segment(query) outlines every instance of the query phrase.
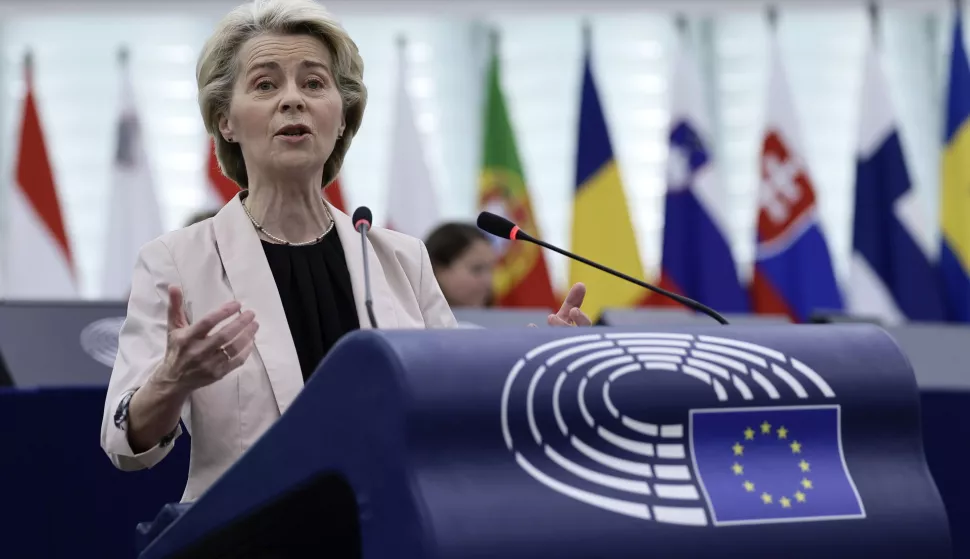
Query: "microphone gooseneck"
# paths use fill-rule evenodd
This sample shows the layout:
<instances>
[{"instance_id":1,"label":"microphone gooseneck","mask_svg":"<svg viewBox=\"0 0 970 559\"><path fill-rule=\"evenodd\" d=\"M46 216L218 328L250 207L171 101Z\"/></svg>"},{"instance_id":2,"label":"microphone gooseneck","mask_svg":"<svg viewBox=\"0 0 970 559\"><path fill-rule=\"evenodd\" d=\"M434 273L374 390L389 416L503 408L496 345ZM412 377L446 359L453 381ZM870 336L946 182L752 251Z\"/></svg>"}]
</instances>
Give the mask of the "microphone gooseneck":
<instances>
[{"instance_id":1,"label":"microphone gooseneck","mask_svg":"<svg viewBox=\"0 0 970 559\"><path fill-rule=\"evenodd\" d=\"M373 309L373 302L371 286L370 275L368 252L367 233L371 227L372 221L372 213L370 209L365 206L360 206L353 214L352 219L355 229L361 234L361 241L364 275L365 301L365 306L370 324L373 329L377 329L378 327L375 315Z\"/></svg>"},{"instance_id":2,"label":"microphone gooseneck","mask_svg":"<svg viewBox=\"0 0 970 559\"><path fill-rule=\"evenodd\" d=\"M721 315L709 307L697 301L640 280L545 242L526 233L508 219L489 212L481 212L478 217L477 224L480 229L497 237L530 242L537 245L578 261L619 278L669 298L689 308L707 315L723 325L727 325L728 321Z\"/></svg>"}]
</instances>

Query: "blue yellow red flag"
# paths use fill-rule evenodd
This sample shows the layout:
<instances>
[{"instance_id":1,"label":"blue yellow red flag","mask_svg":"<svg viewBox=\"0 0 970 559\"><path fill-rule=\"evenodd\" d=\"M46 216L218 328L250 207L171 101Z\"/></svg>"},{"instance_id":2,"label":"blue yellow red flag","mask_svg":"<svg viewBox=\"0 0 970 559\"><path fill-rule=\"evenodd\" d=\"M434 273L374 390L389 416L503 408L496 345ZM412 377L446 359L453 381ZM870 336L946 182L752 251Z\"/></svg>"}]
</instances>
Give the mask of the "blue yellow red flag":
<instances>
[{"instance_id":1,"label":"blue yellow red flag","mask_svg":"<svg viewBox=\"0 0 970 559\"><path fill-rule=\"evenodd\" d=\"M576 165L576 188L574 196L571 248L574 252L593 259L638 279L644 280L644 272L618 166L615 159L607 127L593 75L588 40L584 58ZM643 302L647 295L642 288L611 276L573 260L569 269L570 283L583 282L588 289L583 309L595 321L604 309L635 306Z\"/></svg>"}]
</instances>

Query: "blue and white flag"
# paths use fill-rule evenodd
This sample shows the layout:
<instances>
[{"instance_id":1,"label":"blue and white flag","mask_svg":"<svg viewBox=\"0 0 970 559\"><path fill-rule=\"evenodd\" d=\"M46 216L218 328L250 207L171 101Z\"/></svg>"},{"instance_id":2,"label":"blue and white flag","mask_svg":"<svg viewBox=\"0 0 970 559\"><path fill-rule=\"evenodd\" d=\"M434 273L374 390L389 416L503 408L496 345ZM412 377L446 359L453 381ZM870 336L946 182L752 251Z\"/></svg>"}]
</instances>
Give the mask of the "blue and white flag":
<instances>
[{"instance_id":1,"label":"blue and white flag","mask_svg":"<svg viewBox=\"0 0 970 559\"><path fill-rule=\"evenodd\" d=\"M879 319L888 325L914 320L930 321L943 320L944 313L936 274L930 259L929 236L922 232L926 223L907 169L885 77L874 46L867 57L862 97L861 123L858 149L853 237L853 254L848 294L850 313Z\"/></svg>"},{"instance_id":2,"label":"blue and white flag","mask_svg":"<svg viewBox=\"0 0 970 559\"><path fill-rule=\"evenodd\" d=\"M672 98L663 247L660 285L668 290L696 299L723 312L743 313L749 310L748 297L740 282L729 240L730 218L726 210L728 197L719 176L710 146L713 138L713 126L704 98L705 85L693 56L685 43L675 63L672 84ZM667 298L651 296L650 303L662 306L680 305Z\"/></svg>"}]
</instances>

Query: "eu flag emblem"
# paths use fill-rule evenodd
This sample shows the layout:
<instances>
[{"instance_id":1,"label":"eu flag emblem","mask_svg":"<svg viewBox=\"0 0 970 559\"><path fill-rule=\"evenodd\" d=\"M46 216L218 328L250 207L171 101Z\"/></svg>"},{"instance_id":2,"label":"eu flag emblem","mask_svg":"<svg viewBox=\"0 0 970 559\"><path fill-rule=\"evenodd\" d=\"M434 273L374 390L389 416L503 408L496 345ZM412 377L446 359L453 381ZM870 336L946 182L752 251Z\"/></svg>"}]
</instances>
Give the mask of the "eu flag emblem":
<instances>
[{"instance_id":1,"label":"eu flag emblem","mask_svg":"<svg viewBox=\"0 0 970 559\"><path fill-rule=\"evenodd\" d=\"M839 406L805 406L690 410L691 450L697 474L715 525L753 524L833 519L865 518L864 508L846 465L841 446Z\"/></svg>"}]
</instances>

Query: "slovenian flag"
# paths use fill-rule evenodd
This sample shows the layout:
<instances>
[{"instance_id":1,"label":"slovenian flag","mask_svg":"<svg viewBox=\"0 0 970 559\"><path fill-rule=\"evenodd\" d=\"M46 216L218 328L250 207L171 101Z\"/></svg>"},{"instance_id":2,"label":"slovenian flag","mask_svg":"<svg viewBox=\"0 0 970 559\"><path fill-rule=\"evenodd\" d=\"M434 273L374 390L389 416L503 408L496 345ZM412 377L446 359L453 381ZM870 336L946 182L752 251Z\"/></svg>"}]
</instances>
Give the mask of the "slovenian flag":
<instances>
[{"instance_id":1,"label":"slovenian flag","mask_svg":"<svg viewBox=\"0 0 970 559\"><path fill-rule=\"evenodd\" d=\"M643 281L644 276L635 233L630 217L620 174L614 154L591 67L590 41L586 33L576 164L576 187L573 206L572 251L580 255L595 258L603 264ZM637 306L643 303L647 292L638 286L614 277L579 262L570 261L569 273L570 283L583 282L588 289L582 309L595 321L605 309Z\"/></svg>"},{"instance_id":2,"label":"slovenian flag","mask_svg":"<svg viewBox=\"0 0 970 559\"><path fill-rule=\"evenodd\" d=\"M936 272L928 256L929 250L919 243L927 237L919 233L925 225L915 191L911 186L886 81L874 43L867 56L862 97L861 120L857 162L852 264L847 299L848 310L853 314L876 318L889 326L910 320L943 321L944 313Z\"/></svg>"},{"instance_id":3,"label":"slovenian flag","mask_svg":"<svg viewBox=\"0 0 970 559\"><path fill-rule=\"evenodd\" d=\"M743 313L749 310L747 295L738 278L735 262L727 239L728 219L725 210L725 195L710 149L713 129L703 94L705 90L696 62L685 44L676 62L671 90L672 104L663 244L661 287L697 300L723 312ZM681 306L676 301L654 294L647 302L652 306Z\"/></svg>"},{"instance_id":4,"label":"slovenian flag","mask_svg":"<svg viewBox=\"0 0 970 559\"><path fill-rule=\"evenodd\" d=\"M757 251L751 292L753 311L760 314L787 315L793 322L807 322L814 312L841 311L843 303L833 270L829 250L818 219L815 192L804 155L799 128L776 39L772 37L770 60L767 121L761 152L761 184L759 194L759 213L757 229Z\"/></svg>"},{"instance_id":5,"label":"slovenian flag","mask_svg":"<svg viewBox=\"0 0 970 559\"><path fill-rule=\"evenodd\" d=\"M962 20L958 12L954 28L947 107L942 176L943 190L941 198L941 213L942 247L939 264L943 282L945 308L949 321L970 322L970 220L967 215L970 210L970 135L970 66L963 41Z\"/></svg>"}]
</instances>

